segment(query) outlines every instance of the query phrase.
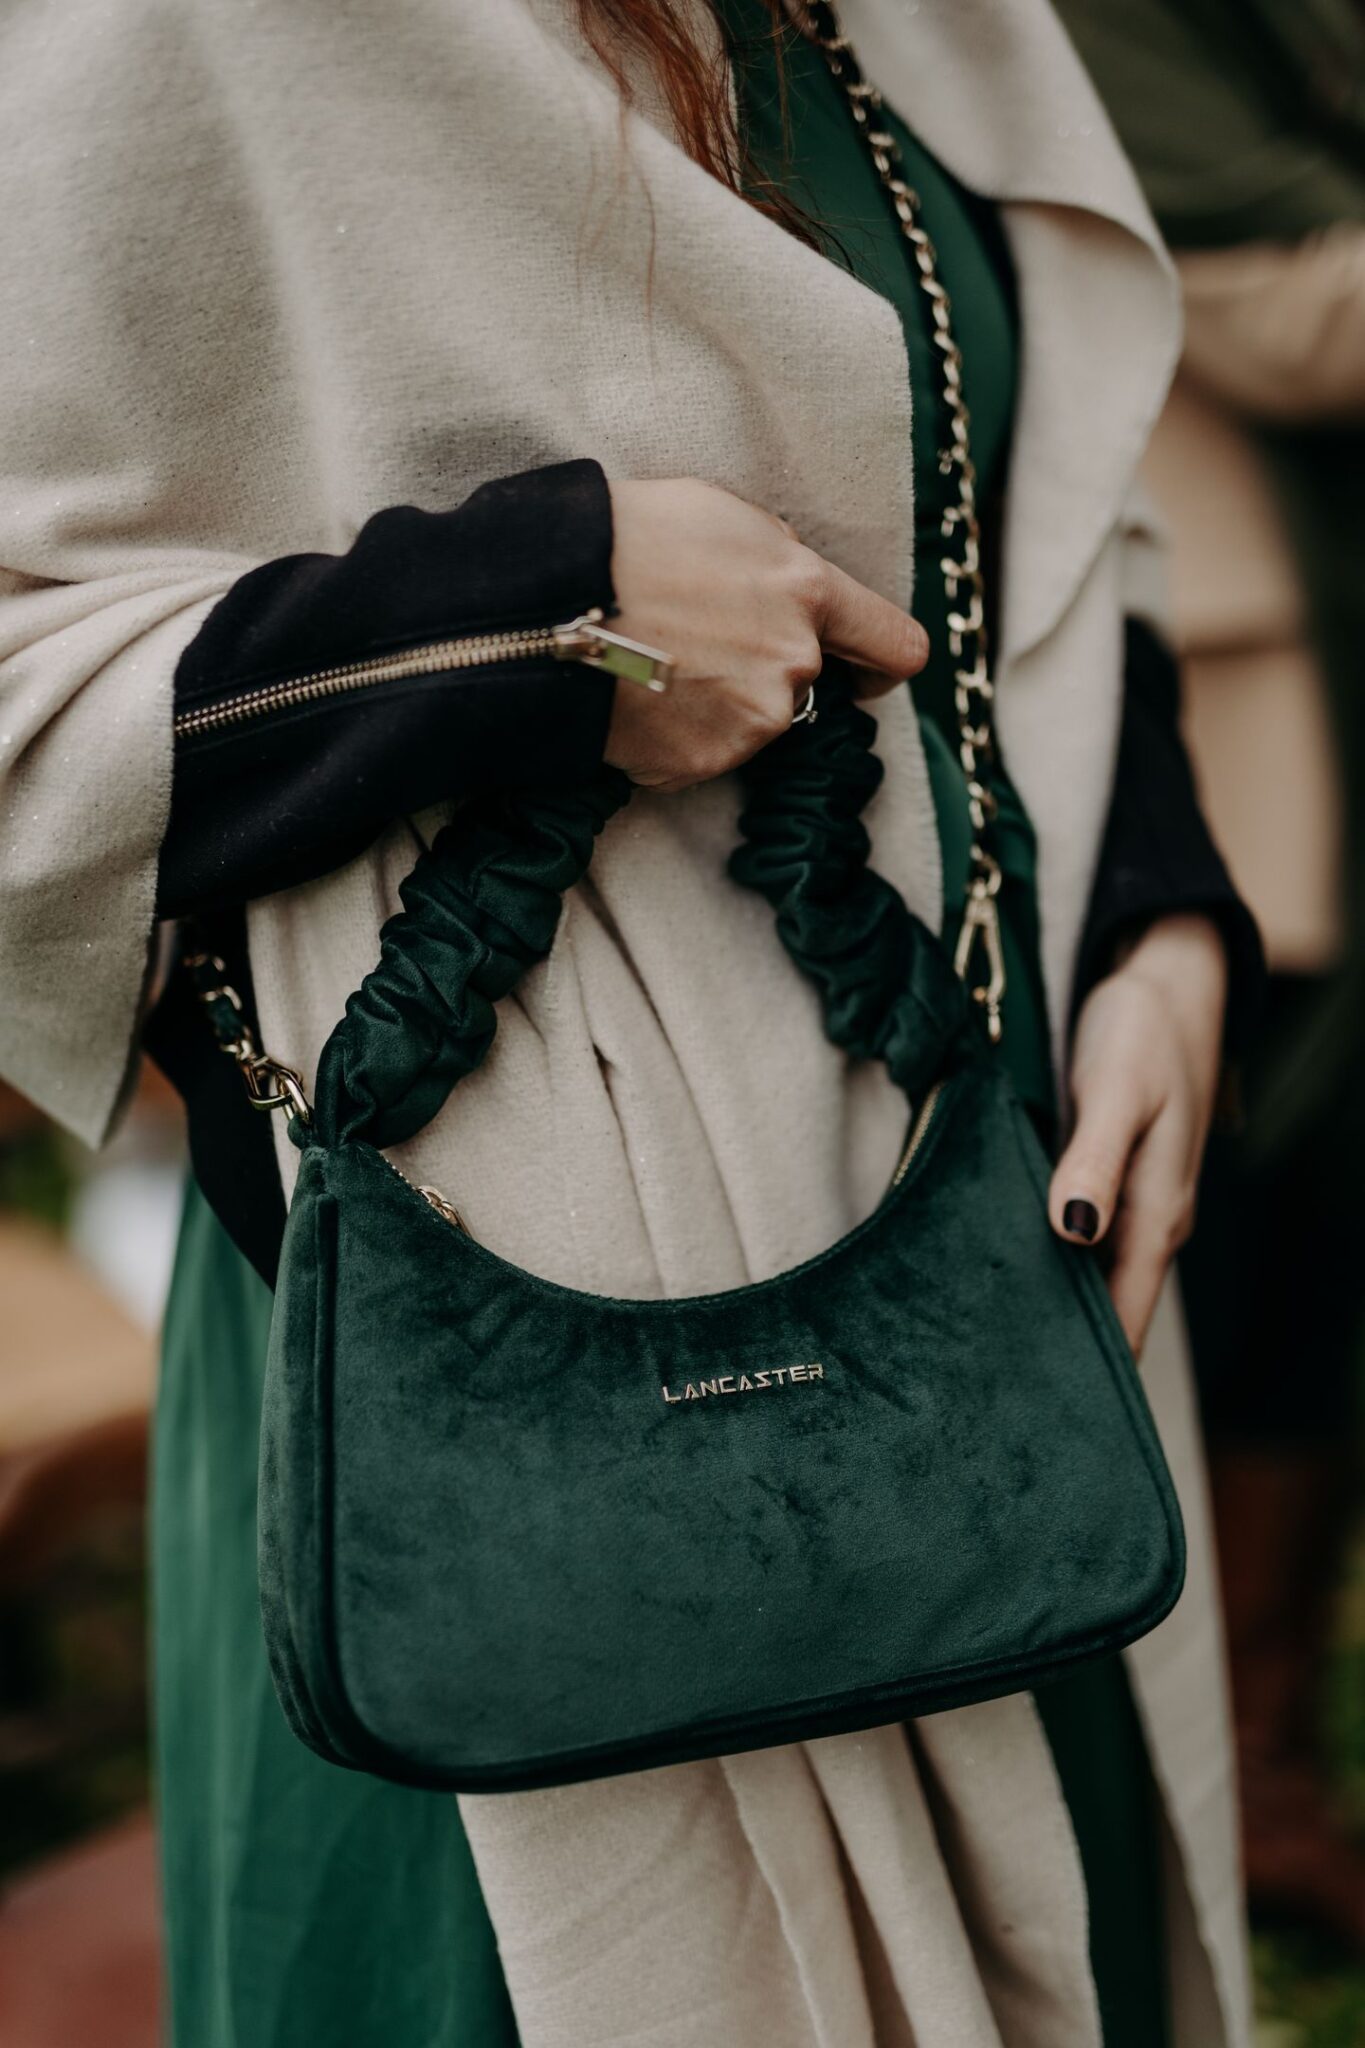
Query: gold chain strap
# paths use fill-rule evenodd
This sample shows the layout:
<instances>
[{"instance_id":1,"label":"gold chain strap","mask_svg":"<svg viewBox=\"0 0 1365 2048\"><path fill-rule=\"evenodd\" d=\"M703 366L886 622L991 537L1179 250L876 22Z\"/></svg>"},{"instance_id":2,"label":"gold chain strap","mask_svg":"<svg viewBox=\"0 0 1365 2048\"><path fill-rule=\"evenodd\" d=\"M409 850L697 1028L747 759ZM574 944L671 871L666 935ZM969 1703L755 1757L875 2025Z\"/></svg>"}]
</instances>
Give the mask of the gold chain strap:
<instances>
[{"instance_id":1,"label":"gold chain strap","mask_svg":"<svg viewBox=\"0 0 1365 2048\"><path fill-rule=\"evenodd\" d=\"M311 1112L300 1073L260 1050L247 1019L241 997L227 980L227 969L220 956L197 948L182 957L182 964L206 1013L221 1050L238 1065L252 1107L268 1112L280 1107L306 1124L311 1121Z\"/></svg>"},{"instance_id":2,"label":"gold chain strap","mask_svg":"<svg viewBox=\"0 0 1365 2048\"><path fill-rule=\"evenodd\" d=\"M929 305L934 346L938 353L948 436L938 458L941 475L956 479L956 501L944 512L940 532L945 545L940 561L948 602L948 641L954 668L954 701L959 724L959 753L967 784L972 835L970 876L955 965L984 1011L990 1040L999 1042L1005 978L998 909L1002 868L985 841L999 808L987 781L996 757L993 714L994 686L990 676L975 469L970 448L970 416L962 388L962 355L953 332L951 301L938 272L937 250L922 223L922 200L901 174L905 164L893 136L875 121L883 103L878 89L865 78L831 0L797 0L796 26L819 50L846 99L912 255L918 283ZM984 957L984 980L975 979L978 947Z\"/></svg>"}]
</instances>

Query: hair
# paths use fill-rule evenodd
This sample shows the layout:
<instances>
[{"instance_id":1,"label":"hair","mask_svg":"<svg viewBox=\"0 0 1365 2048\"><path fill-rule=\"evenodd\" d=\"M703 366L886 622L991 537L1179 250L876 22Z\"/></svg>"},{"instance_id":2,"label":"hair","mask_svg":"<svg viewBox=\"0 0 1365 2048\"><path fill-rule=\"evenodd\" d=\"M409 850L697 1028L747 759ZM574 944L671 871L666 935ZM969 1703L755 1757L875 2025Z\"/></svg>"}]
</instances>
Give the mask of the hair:
<instances>
[{"instance_id":1,"label":"hair","mask_svg":"<svg viewBox=\"0 0 1365 2048\"><path fill-rule=\"evenodd\" d=\"M712 49L705 49L686 20L687 0L576 0L582 33L618 88L625 109L634 98L628 65L632 56L643 60L663 90L681 141L688 154L713 177L805 242L813 241L812 228L801 211L753 162L735 115L723 42L718 39ZM785 77L781 63L781 42L792 27L783 0L765 0L782 81L784 129L786 124ZM716 0L707 0L714 14Z\"/></svg>"}]
</instances>

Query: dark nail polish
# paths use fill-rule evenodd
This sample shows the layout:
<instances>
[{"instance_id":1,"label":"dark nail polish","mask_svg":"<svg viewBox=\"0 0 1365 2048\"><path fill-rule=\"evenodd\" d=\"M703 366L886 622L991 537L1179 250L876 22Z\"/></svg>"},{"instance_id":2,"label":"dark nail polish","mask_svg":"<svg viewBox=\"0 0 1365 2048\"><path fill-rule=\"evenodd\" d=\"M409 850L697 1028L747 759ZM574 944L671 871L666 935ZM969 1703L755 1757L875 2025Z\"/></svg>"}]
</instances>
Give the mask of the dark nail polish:
<instances>
[{"instance_id":1,"label":"dark nail polish","mask_svg":"<svg viewBox=\"0 0 1365 2048\"><path fill-rule=\"evenodd\" d=\"M1089 1243L1097 1237L1100 1221L1099 1212L1094 1204L1088 1200L1076 1198L1066 1202L1063 1214L1063 1223L1065 1230Z\"/></svg>"}]
</instances>

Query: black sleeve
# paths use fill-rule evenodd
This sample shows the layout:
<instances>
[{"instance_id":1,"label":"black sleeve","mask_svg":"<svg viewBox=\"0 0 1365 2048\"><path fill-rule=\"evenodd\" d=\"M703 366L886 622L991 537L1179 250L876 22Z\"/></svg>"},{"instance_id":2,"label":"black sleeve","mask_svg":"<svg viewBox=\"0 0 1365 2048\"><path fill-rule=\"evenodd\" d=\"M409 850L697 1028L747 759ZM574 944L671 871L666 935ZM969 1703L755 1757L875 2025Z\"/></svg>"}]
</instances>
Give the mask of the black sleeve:
<instances>
[{"instance_id":1,"label":"black sleeve","mask_svg":"<svg viewBox=\"0 0 1365 2048\"><path fill-rule=\"evenodd\" d=\"M1231 879L1202 813L1193 773L1179 728L1180 686L1177 660L1163 641L1142 621L1127 620L1124 701L1112 800L1079 953L1076 1004L1111 970L1120 943L1163 915L1193 911L1210 917L1222 934L1230 967L1226 1041L1230 1052L1242 1051L1255 1027L1265 980L1264 958L1257 924Z\"/></svg>"},{"instance_id":2,"label":"black sleeve","mask_svg":"<svg viewBox=\"0 0 1365 2048\"><path fill-rule=\"evenodd\" d=\"M158 914L175 917L229 906L318 876L358 855L393 818L475 789L571 786L600 765L614 689L611 676L545 655L466 668L432 667L330 694L316 679L338 668L459 638L564 624L591 609L613 610L611 498L599 464L576 460L485 484L456 509L438 514L400 506L372 516L344 555L306 554L275 560L243 576L216 606L178 664L175 682L176 733L170 820L160 857ZM310 694L290 703L251 694L312 678Z\"/></svg>"}]
</instances>

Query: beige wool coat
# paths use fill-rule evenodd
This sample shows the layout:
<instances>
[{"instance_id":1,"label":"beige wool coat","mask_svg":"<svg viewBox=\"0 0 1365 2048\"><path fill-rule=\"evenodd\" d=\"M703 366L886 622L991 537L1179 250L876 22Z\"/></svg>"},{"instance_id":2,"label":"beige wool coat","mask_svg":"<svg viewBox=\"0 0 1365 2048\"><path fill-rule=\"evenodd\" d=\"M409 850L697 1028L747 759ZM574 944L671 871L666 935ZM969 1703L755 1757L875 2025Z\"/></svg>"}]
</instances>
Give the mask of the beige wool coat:
<instances>
[{"instance_id":1,"label":"beige wool coat","mask_svg":"<svg viewBox=\"0 0 1365 2048\"><path fill-rule=\"evenodd\" d=\"M908 600L912 486L905 347L892 309L713 182L682 153L648 91L623 134L612 87L576 37L572 0L16 0L0 20L0 132L25 181L0 226L0 1071L92 1143L115 1119L134 1057L169 784L172 668L217 596L251 563L303 548L344 548L369 512L400 500L448 506L490 475L591 453L615 476L701 475L786 515L809 542L880 591ZM462 1802L527 2048L1096 2048L1077 1851L1035 1711L1024 1696L897 1728L566 1790ZM879 1197L901 1133L890 1083L836 1055L761 906L724 881L736 799L725 782L679 798L638 798L610 828L549 959L504 1006L495 1053L415 1147L420 1165L506 1255L576 1286L647 1295L735 1285L790 1265L847 1230ZM1132 549L1122 509L1178 347L1173 280L1128 168L1046 0L845 0L846 25L887 96L960 179L1000 200L1019 275L1024 334L998 670L1003 745L1039 831L1045 967L1058 1037L1111 774ZM1179 1343L1169 1314L1145 1367L1191 1527L1190 1589L1132 1660L1165 1810L1179 2048L1245 2048L1249 2035L1223 1693L1198 1457ZM252 906L250 948L266 1043L306 1070L365 968L426 821L404 821L343 872ZM913 717L902 700L880 712L887 777L872 820L877 862L930 918L942 907L933 814Z\"/></svg>"}]
</instances>

